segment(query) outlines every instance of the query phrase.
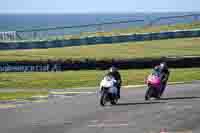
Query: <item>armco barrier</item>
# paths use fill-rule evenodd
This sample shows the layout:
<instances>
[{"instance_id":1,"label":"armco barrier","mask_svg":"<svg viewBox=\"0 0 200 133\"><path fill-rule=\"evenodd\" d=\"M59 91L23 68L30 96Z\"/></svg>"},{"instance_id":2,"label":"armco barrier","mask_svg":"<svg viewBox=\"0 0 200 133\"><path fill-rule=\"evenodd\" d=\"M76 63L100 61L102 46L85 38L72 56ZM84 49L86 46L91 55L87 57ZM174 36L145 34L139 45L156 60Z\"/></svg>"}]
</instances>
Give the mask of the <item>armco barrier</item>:
<instances>
[{"instance_id":1,"label":"armco barrier","mask_svg":"<svg viewBox=\"0 0 200 133\"><path fill-rule=\"evenodd\" d=\"M27 61L7 62L0 62L0 72L18 72L37 71L44 72L51 71L55 71L76 70L88 70L103 69L101 70L107 69L111 66L114 65L120 69L136 69L153 68L153 67L161 62L166 61L169 67L172 68L183 68L200 67L200 57L185 57L167 58L161 57L163 58L151 58L137 59L133 59L117 60L119 59L113 60L99 60L99 61L87 59L83 60L64 60L50 61L52 60L46 61Z\"/></svg>"},{"instance_id":2,"label":"armco barrier","mask_svg":"<svg viewBox=\"0 0 200 133\"><path fill-rule=\"evenodd\" d=\"M71 46L90 45L99 44L103 44L108 43L106 44L115 43L125 42L136 41L157 40L164 39L180 38L195 37L200 37L200 29L197 29L193 30L188 30L172 31L153 33L146 33L134 34L126 35L114 36L110 36L104 37L106 36L93 37L89 37L78 39L61 40L45 41L24 42L0 42L0 50L19 49L24 49L43 48L47 48L60 47Z\"/></svg>"}]
</instances>

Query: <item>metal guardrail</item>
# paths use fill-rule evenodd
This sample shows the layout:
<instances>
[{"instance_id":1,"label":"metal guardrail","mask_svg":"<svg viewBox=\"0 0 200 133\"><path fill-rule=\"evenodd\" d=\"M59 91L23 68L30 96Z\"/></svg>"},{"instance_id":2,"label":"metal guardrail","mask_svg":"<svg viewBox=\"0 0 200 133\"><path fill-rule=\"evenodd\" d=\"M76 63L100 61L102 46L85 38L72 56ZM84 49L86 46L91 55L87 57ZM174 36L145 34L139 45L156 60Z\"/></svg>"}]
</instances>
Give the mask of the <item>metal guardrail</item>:
<instances>
[{"instance_id":1,"label":"metal guardrail","mask_svg":"<svg viewBox=\"0 0 200 133\"><path fill-rule=\"evenodd\" d=\"M0 41L18 41L23 40L21 41L28 40L49 40L66 39L74 37L80 38L82 36L90 36L103 32L110 32L114 31L127 29L134 28L138 26L143 26L141 27L148 26L152 26L158 23L159 22L161 22L161 24L165 25L167 24L160 21L165 20L169 20L176 19L178 20L185 19L192 22L198 21L199 19L200 14L188 14L190 15L171 16L155 18L155 19L149 21L145 20L127 20L111 22L107 22L90 24L82 25L78 25L58 27L39 28L35 29L27 29L12 31L4 32L0 32Z\"/></svg>"},{"instance_id":2,"label":"metal guardrail","mask_svg":"<svg viewBox=\"0 0 200 133\"><path fill-rule=\"evenodd\" d=\"M200 16L200 14L188 14L190 15L186 15L172 16L164 17L160 17L151 21L149 24L149 26L151 26L162 20L176 19L181 19L191 17L193 18L193 21L198 21Z\"/></svg>"},{"instance_id":3,"label":"metal guardrail","mask_svg":"<svg viewBox=\"0 0 200 133\"><path fill-rule=\"evenodd\" d=\"M16 31L9 31L7 32L0 32L0 40L15 40L17 38L17 34Z\"/></svg>"},{"instance_id":4,"label":"metal guardrail","mask_svg":"<svg viewBox=\"0 0 200 133\"><path fill-rule=\"evenodd\" d=\"M100 36L88 37L73 39L60 40L56 40L50 41L51 40L41 41L35 41L15 42L1 42L0 45L0 50L22 49L26 49L47 48L64 47L71 46L90 45L104 44L117 43L127 42L140 41L168 39L177 38L199 37L200 37L200 29L191 29L189 30L180 30L160 32L146 33L133 33L124 35L104 36Z\"/></svg>"}]
</instances>

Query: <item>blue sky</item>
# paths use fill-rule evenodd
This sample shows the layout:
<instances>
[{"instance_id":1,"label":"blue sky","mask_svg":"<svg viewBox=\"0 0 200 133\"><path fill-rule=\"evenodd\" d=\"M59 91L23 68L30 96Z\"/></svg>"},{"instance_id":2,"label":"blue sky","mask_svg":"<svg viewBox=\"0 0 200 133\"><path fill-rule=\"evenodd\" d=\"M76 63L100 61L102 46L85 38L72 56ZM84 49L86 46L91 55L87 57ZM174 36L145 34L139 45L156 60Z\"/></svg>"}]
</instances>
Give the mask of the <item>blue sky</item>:
<instances>
[{"instance_id":1,"label":"blue sky","mask_svg":"<svg viewBox=\"0 0 200 133\"><path fill-rule=\"evenodd\" d=\"M113 12L111 13L118 12L126 12L124 13L131 12L173 12L182 11L186 12L191 11L200 11L200 0L1 0L0 9L0 13L98 13Z\"/></svg>"}]
</instances>

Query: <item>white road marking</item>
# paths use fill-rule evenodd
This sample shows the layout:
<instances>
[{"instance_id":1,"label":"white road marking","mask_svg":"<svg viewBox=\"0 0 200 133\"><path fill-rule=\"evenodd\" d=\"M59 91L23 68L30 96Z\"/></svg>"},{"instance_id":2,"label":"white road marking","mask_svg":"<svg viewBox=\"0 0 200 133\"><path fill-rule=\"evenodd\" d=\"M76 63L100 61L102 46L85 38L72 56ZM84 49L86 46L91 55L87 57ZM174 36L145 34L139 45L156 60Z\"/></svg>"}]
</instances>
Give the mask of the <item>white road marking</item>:
<instances>
[{"instance_id":1,"label":"white road marking","mask_svg":"<svg viewBox=\"0 0 200 133\"><path fill-rule=\"evenodd\" d=\"M88 127L89 127L93 128L91 127L96 128L107 128L120 127L126 127L130 125L127 123L111 124L99 123L101 124L88 125Z\"/></svg>"},{"instance_id":2,"label":"white road marking","mask_svg":"<svg viewBox=\"0 0 200 133\"><path fill-rule=\"evenodd\" d=\"M73 91L69 92L70 91L65 92L53 91L49 93L52 94L59 95L72 94L95 94L97 92L77 92Z\"/></svg>"},{"instance_id":3,"label":"white road marking","mask_svg":"<svg viewBox=\"0 0 200 133\"><path fill-rule=\"evenodd\" d=\"M40 99L44 98L48 98L48 96L46 95L41 95L39 96L33 96L30 98L36 98Z\"/></svg>"},{"instance_id":4,"label":"white road marking","mask_svg":"<svg viewBox=\"0 0 200 133\"><path fill-rule=\"evenodd\" d=\"M128 123L128 121L124 120L119 120L121 121L115 120L92 120L88 122L91 123L96 123L100 122L105 123Z\"/></svg>"},{"instance_id":5,"label":"white road marking","mask_svg":"<svg viewBox=\"0 0 200 133\"><path fill-rule=\"evenodd\" d=\"M61 95L57 94L59 95L55 94L57 95L53 95L53 97L64 98L62 99L68 98L72 98L74 96L69 96Z\"/></svg>"},{"instance_id":6,"label":"white road marking","mask_svg":"<svg viewBox=\"0 0 200 133\"><path fill-rule=\"evenodd\" d=\"M67 93L65 94L69 93L67 94L71 93L72 95L72 93L77 94L78 93L79 94L80 93L93 94L97 92L87 92L81 91L83 92L79 91L59 91L61 92L57 91L55 90L57 89L53 89L56 91L51 90L50 93L50 94L53 93L51 94L56 93ZM122 86L122 88L134 88L143 87L147 86L144 84L140 84L142 85L130 85ZM73 88L68 88L65 90L69 89L73 89L76 90L80 89L84 90L85 89L97 89L100 87L98 86L95 86L91 87L87 87ZM192 83L192 81L187 81L185 82L169 82L168 84L170 85L177 84Z\"/></svg>"},{"instance_id":7,"label":"white road marking","mask_svg":"<svg viewBox=\"0 0 200 133\"><path fill-rule=\"evenodd\" d=\"M192 105L184 105L183 108L186 109L192 109Z\"/></svg>"},{"instance_id":8,"label":"white road marking","mask_svg":"<svg viewBox=\"0 0 200 133\"><path fill-rule=\"evenodd\" d=\"M94 123L96 123L100 121L98 120L92 120L89 122Z\"/></svg>"},{"instance_id":9,"label":"white road marking","mask_svg":"<svg viewBox=\"0 0 200 133\"><path fill-rule=\"evenodd\" d=\"M123 88L134 88L141 87L145 87L147 85L126 85L128 86L123 86Z\"/></svg>"},{"instance_id":10,"label":"white road marking","mask_svg":"<svg viewBox=\"0 0 200 133\"><path fill-rule=\"evenodd\" d=\"M18 107L14 104L0 104L0 109L5 109L14 108Z\"/></svg>"},{"instance_id":11,"label":"white road marking","mask_svg":"<svg viewBox=\"0 0 200 133\"><path fill-rule=\"evenodd\" d=\"M170 110L174 109L175 107L176 106L168 105L164 107L165 109Z\"/></svg>"},{"instance_id":12,"label":"white road marking","mask_svg":"<svg viewBox=\"0 0 200 133\"><path fill-rule=\"evenodd\" d=\"M148 86L144 84L142 85L131 85L123 86L123 88L136 88ZM187 82L169 82L168 84L170 85L177 84L182 84Z\"/></svg>"},{"instance_id":13,"label":"white road marking","mask_svg":"<svg viewBox=\"0 0 200 133\"><path fill-rule=\"evenodd\" d=\"M35 103L41 103L49 101L47 100L38 100L34 101L31 102Z\"/></svg>"}]
</instances>

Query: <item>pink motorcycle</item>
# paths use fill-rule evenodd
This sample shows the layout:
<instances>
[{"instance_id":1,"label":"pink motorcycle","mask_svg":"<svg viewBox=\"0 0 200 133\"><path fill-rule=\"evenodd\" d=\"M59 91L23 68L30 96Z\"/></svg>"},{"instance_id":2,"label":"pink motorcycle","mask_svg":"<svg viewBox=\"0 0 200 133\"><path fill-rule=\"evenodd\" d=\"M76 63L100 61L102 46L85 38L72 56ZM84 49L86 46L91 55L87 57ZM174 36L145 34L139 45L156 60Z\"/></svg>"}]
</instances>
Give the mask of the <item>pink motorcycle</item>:
<instances>
[{"instance_id":1,"label":"pink motorcycle","mask_svg":"<svg viewBox=\"0 0 200 133\"><path fill-rule=\"evenodd\" d=\"M160 99L161 93L160 95L162 85L161 80L161 74L158 72L154 72L148 76L146 80L146 85L147 83L148 88L145 95L145 100L148 100L153 97L153 98Z\"/></svg>"}]
</instances>

